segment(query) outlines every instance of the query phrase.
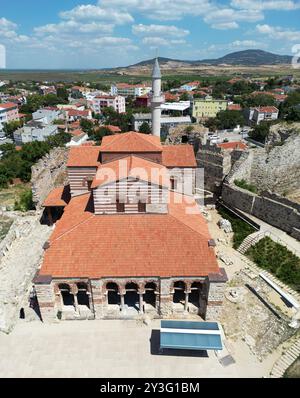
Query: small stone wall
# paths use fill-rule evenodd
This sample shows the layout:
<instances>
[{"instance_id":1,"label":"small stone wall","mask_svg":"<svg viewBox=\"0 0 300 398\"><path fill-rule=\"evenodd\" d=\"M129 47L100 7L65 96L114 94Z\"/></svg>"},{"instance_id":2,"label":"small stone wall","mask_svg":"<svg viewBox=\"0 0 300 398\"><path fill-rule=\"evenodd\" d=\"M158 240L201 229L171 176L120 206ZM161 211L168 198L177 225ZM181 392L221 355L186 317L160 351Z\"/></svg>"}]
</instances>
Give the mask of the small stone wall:
<instances>
[{"instance_id":1,"label":"small stone wall","mask_svg":"<svg viewBox=\"0 0 300 398\"><path fill-rule=\"evenodd\" d=\"M66 167L69 150L66 148L62 148L58 147L60 148L55 148L48 154L38 161L32 168L32 176L31 180L33 196L33 200L35 204L37 209L41 208L42 204L50 192L50 191L59 186L66 185L67 181L67 171Z\"/></svg>"},{"instance_id":2,"label":"small stone wall","mask_svg":"<svg viewBox=\"0 0 300 398\"><path fill-rule=\"evenodd\" d=\"M275 195L268 194L267 196L260 196L240 188L231 183L224 183L222 191L222 197L223 201L231 206L250 214L288 233L296 239L300 240L300 211L297 210L297 205L289 205L289 201L286 200Z\"/></svg>"}]
</instances>

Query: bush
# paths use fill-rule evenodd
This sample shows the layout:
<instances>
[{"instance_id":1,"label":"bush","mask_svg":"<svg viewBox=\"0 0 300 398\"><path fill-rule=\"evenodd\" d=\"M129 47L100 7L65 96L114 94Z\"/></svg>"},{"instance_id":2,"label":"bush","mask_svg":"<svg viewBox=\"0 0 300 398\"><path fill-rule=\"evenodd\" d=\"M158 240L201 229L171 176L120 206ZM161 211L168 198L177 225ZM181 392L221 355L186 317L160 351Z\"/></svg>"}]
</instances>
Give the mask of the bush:
<instances>
[{"instance_id":1,"label":"bush","mask_svg":"<svg viewBox=\"0 0 300 398\"><path fill-rule=\"evenodd\" d=\"M35 206L34 208L32 193L31 189L29 189L21 193L19 201L16 201L14 206L14 210L16 211L20 211L25 212L30 210L34 210Z\"/></svg>"},{"instance_id":2,"label":"bush","mask_svg":"<svg viewBox=\"0 0 300 398\"><path fill-rule=\"evenodd\" d=\"M251 192L255 193L257 192L257 188L253 185L252 184L248 184L246 180L244 179L240 180L234 180L234 184L239 187L247 190Z\"/></svg>"},{"instance_id":3,"label":"bush","mask_svg":"<svg viewBox=\"0 0 300 398\"><path fill-rule=\"evenodd\" d=\"M223 208L219 208L221 209L218 209L219 214L225 219L229 220L232 226L232 228L234 233L233 240L233 246L236 250L239 247L246 237L255 232L256 230L250 225L225 209Z\"/></svg>"},{"instance_id":4,"label":"bush","mask_svg":"<svg viewBox=\"0 0 300 398\"><path fill-rule=\"evenodd\" d=\"M270 272L283 282L289 285L298 291L300 291L300 258L295 255L285 247L280 244L275 242L270 237L265 237L247 251L246 255L260 267Z\"/></svg>"}]
</instances>

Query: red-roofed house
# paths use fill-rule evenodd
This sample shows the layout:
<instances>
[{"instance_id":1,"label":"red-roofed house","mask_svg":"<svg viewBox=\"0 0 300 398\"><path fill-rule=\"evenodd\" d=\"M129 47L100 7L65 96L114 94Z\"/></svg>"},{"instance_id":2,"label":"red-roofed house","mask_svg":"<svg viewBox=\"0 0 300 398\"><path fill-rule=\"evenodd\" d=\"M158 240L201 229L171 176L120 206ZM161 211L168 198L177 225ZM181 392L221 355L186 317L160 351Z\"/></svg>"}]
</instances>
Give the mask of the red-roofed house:
<instances>
[{"instance_id":1,"label":"red-roofed house","mask_svg":"<svg viewBox=\"0 0 300 398\"><path fill-rule=\"evenodd\" d=\"M7 102L9 103L1 103L0 106L0 131L2 131L5 123L8 123L12 121L17 121L19 120L19 116L18 107L15 103L11 102Z\"/></svg>"},{"instance_id":2,"label":"red-roofed house","mask_svg":"<svg viewBox=\"0 0 300 398\"><path fill-rule=\"evenodd\" d=\"M258 107L253 109L252 112L251 122L254 124L258 125L259 124L263 121L271 121L276 120L278 119L279 111L276 107L272 106L265 106L263 107Z\"/></svg>"},{"instance_id":3,"label":"red-roofed house","mask_svg":"<svg viewBox=\"0 0 300 398\"><path fill-rule=\"evenodd\" d=\"M151 317L187 317L189 313L198 315L205 319L217 319L220 312L226 275L224 270L219 268L214 250L214 243L209 233L207 225L192 195L187 196L184 191L180 192L180 183L192 183L195 178L196 161L193 150L189 145L169 146L161 145L159 137L133 132L104 137L100 147L82 147L71 148L67 165L71 200L62 199L63 189L57 189L49 194L43 205L51 212L58 206L65 209L45 247L43 263L34 281L41 314L44 321L54 321L59 313L62 319L80 319L133 318L146 314Z\"/></svg>"}]
</instances>

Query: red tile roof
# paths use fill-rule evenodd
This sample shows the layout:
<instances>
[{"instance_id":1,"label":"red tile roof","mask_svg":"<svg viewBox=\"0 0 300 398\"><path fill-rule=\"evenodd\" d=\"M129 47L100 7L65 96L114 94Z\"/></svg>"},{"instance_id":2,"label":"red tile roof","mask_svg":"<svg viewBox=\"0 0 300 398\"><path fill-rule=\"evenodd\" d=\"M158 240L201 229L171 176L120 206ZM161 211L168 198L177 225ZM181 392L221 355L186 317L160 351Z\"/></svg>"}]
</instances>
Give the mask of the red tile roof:
<instances>
[{"instance_id":1,"label":"red tile roof","mask_svg":"<svg viewBox=\"0 0 300 398\"><path fill-rule=\"evenodd\" d=\"M100 152L123 152L127 153L144 152L162 152L162 146L160 142L160 138L152 135L145 134L134 132L129 132L127 133L119 134L112 136L105 136L102 141L102 144L100 148Z\"/></svg>"},{"instance_id":2,"label":"red tile roof","mask_svg":"<svg viewBox=\"0 0 300 398\"><path fill-rule=\"evenodd\" d=\"M171 202L169 206L169 214L124 215L96 216L88 208L90 193L72 199L70 203L65 210L63 217L58 222L50 240L50 248L46 250L43 264L39 275L51 275L55 278L87 277L92 278L110 277L157 276L165 277L206 276L211 273L216 274L220 273L214 250L207 245L210 236L206 223L194 201L190 205L182 204L175 204L174 194L171 195ZM188 214L187 209L193 210L193 214Z\"/></svg>"},{"instance_id":3,"label":"red tile roof","mask_svg":"<svg viewBox=\"0 0 300 398\"><path fill-rule=\"evenodd\" d=\"M275 107L271 106L267 106L263 107L264 106L260 107L256 107L255 109L260 113L277 113L280 111Z\"/></svg>"},{"instance_id":4,"label":"red tile roof","mask_svg":"<svg viewBox=\"0 0 300 398\"><path fill-rule=\"evenodd\" d=\"M228 110L238 110L238 111L242 109L240 104L231 104L229 105L228 106Z\"/></svg>"},{"instance_id":5,"label":"red tile roof","mask_svg":"<svg viewBox=\"0 0 300 398\"><path fill-rule=\"evenodd\" d=\"M221 143L216 145L219 147L225 149L236 149L243 150L247 148L247 145L245 143L239 142L228 142L226 143Z\"/></svg>"},{"instance_id":6,"label":"red tile roof","mask_svg":"<svg viewBox=\"0 0 300 398\"><path fill-rule=\"evenodd\" d=\"M162 159L163 165L167 167L197 167L197 163L195 157L194 151L192 146L187 144L188 145L177 145L163 146L163 150Z\"/></svg>"},{"instance_id":7,"label":"red tile roof","mask_svg":"<svg viewBox=\"0 0 300 398\"><path fill-rule=\"evenodd\" d=\"M121 130L119 126L109 125L105 125L100 127L104 127L110 130L111 132L116 133L121 133Z\"/></svg>"},{"instance_id":8,"label":"red tile roof","mask_svg":"<svg viewBox=\"0 0 300 398\"><path fill-rule=\"evenodd\" d=\"M45 200L43 204L44 207L66 207L69 202L71 197L70 195L70 191L69 186L63 186L54 189L51 191Z\"/></svg>"},{"instance_id":9,"label":"red tile roof","mask_svg":"<svg viewBox=\"0 0 300 398\"><path fill-rule=\"evenodd\" d=\"M100 147L98 146L80 146L78 147L73 147L70 149L69 156L67 164L67 167L98 167L99 163L99 151Z\"/></svg>"},{"instance_id":10,"label":"red tile roof","mask_svg":"<svg viewBox=\"0 0 300 398\"><path fill-rule=\"evenodd\" d=\"M164 166L136 156L129 156L99 166L94 180L92 186L94 188L130 177L135 178L155 184L169 188L170 184L170 179L168 171Z\"/></svg>"},{"instance_id":11,"label":"red tile roof","mask_svg":"<svg viewBox=\"0 0 300 398\"><path fill-rule=\"evenodd\" d=\"M6 102L8 103L0 103L0 108L7 109L14 108L18 108L18 107L15 103L11 102Z\"/></svg>"}]
</instances>

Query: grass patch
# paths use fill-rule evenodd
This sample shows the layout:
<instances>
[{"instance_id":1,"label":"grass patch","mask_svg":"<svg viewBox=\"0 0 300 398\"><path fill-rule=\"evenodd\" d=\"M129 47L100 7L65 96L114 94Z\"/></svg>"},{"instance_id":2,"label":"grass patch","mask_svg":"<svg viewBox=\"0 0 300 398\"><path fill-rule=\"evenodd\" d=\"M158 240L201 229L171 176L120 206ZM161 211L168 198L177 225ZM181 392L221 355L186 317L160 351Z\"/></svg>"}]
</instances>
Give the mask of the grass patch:
<instances>
[{"instance_id":1,"label":"grass patch","mask_svg":"<svg viewBox=\"0 0 300 398\"><path fill-rule=\"evenodd\" d=\"M300 357L298 357L294 363L287 369L283 377L286 378L300 378Z\"/></svg>"},{"instance_id":2,"label":"grass patch","mask_svg":"<svg viewBox=\"0 0 300 398\"><path fill-rule=\"evenodd\" d=\"M280 280L300 292L300 258L295 255L285 247L280 244L275 242L270 237L265 237L247 251L246 255L260 267L268 271L274 275Z\"/></svg>"},{"instance_id":3,"label":"grass patch","mask_svg":"<svg viewBox=\"0 0 300 398\"><path fill-rule=\"evenodd\" d=\"M232 226L233 232L234 232L233 241L233 246L236 250L238 248L246 237L256 231L255 228L231 213L227 210L223 208L219 208L218 211L221 216L225 219L229 220Z\"/></svg>"},{"instance_id":4,"label":"grass patch","mask_svg":"<svg viewBox=\"0 0 300 398\"><path fill-rule=\"evenodd\" d=\"M246 183L248 182L244 179L240 180L236 179L235 181L234 179L234 184L239 187L243 189L247 190L253 193L257 193L257 188L252 184Z\"/></svg>"},{"instance_id":5,"label":"grass patch","mask_svg":"<svg viewBox=\"0 0 300 398\"><path fill-rule=\"evenodd\" d=\"M0 189L0 206L7 206L12 208L13 210L15 202L18 201L23 192L26 192L30 187L30 183L19 183L21 184L14 185L4 189Z\"/></svg>"},{"instance_id":6,"label":"grass patch","mask_svg":"<svg viewBox=\"0 0 300 398\"><path fill-rule=\"evenodd\" d=\"M12 220L6 217L0 217L0 242L2 241L7 234L13 222Z\"/></svg>"}]
</instances>

